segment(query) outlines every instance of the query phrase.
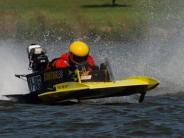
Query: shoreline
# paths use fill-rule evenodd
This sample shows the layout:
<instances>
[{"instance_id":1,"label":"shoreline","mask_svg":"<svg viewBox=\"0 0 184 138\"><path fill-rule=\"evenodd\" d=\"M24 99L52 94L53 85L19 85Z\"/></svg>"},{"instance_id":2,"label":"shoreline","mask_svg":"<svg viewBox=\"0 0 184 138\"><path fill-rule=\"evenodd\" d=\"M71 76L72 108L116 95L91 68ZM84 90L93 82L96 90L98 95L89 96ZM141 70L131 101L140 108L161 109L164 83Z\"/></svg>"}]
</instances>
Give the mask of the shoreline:
<instances>
[{"instance_id":1,"label":"shoreline","mask_svg":"<svg viewBox=\"0 0 184 138\"><path fill-rule=\"evenodd\" d=\"M124 1L117 1L118 6L113 7L108 3L104 0L100 2L96 0L90 1L87 4L86 0L72 0L69 2L62 0L38 0L40 1L33 0L30 2L27 0L7 0L7 2L0 1L0 39L11 39L20 40L41 41L53 42L62 41L71 41L75 39L83 39L89 41L121 41L126 43L129 42L139 42L147 39L148 35L153 33L162 37L168 37L169 35L173 35L175 31L180 31L183 26L183 18L184 20L183 8L179 5L183 4L183 0L179 0L178 3L169 0L165 0L159 3L159 2L152 0L148 1L146 0ZM165 4L171 5L171 8L166 7L165 8ZM177 9L172 8L177 6ZM180 27L179 29L176 27Z\"/></svg>"}]
</instances>

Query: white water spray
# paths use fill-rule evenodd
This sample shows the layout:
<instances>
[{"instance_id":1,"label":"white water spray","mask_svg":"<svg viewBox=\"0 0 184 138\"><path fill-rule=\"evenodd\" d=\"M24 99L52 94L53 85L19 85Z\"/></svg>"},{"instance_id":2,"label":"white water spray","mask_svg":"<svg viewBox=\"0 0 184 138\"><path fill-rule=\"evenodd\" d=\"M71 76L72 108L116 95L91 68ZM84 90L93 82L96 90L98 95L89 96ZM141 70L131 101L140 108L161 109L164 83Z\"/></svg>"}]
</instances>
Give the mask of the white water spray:
<instances>
[{"instance_id":1,"label":"white water spray","mask_svg":"<svg viewBox=\"0 0 184 138\"><path fill-rule=\"evenodd\" d=\"M23 94L28 93L28 90L27 85L25 81L22 81L14 77L16 76L13 76L17 73L26 73L27 71L27 62L26 64L27 57L25 48L23 46L19 46L19 45L11 41L0 41L0 63L1 67L0 72L0 99L3 100L7 100L7 98L2 95L19 94Z\"/></svg>"}]
</instances>

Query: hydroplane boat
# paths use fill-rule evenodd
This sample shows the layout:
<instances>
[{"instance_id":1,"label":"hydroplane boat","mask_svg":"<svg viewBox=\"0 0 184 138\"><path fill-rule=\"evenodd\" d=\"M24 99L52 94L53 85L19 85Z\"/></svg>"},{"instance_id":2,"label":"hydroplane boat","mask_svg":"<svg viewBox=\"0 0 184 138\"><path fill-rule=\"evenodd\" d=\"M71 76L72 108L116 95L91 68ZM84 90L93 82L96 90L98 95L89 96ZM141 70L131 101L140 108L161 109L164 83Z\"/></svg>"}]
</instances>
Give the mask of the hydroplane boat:
<instances>
[{"instance_id":1,"label":"hydroplane boat","mask_svg":"<svg viewBox=\"0 0 184 138\"><path fill-rule=\"evenodd\" d=\"M131 95L140 94L139 102L143 102L145 96L147 92L153 89L159 85L159 81L153 78L145 76L133 76L121 79L122 80L114 80L111 69L108 62L103 63L98 67L95 68L90 75L82 76L80 70L76 69L73 73L73 76L75 76L75 80L70 78L68 75L68 70L62 69L58 70L44 71L41 70L48 64L48 59L44 52L39 45L36 45L28 47L28 56L31 61L29 65L33 72L29 74L23 75L15 75L16 77L21 78L26 78L30 92L28 94L24 94L6 95L8 97L12 97L25 102L37 103L38 102L49 104L60 103L71 100L75 99L79 101L89 99L96 99L110 97L128 96Z\"/></svg>"}]
</instances>

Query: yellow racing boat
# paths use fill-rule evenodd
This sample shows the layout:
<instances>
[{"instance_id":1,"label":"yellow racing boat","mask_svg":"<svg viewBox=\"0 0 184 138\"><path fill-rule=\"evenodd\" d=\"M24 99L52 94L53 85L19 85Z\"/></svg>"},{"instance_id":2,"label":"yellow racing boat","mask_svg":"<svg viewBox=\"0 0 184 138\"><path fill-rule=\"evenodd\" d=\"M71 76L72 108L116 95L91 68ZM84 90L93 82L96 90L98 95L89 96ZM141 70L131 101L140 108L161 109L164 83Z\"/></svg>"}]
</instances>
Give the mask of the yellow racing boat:
<instances>
[{"instance_id":1,"label":"yellow racing boat","mask_svg":"<svg viewBox=\"0 0 184 138\"><path fill-rule=\"evenodd\" d=\"M105 63L103 63L98 66L94 67L93 71L86 75L85 71L80 69L86 67L82 65L76 67L74 70L69 68L65 69L57 70L53 69L49 71L45 71L45 69L49 63L48 58L45 54L44 50L42 49L40 45L32 45L28 47L29 67L33 73L25 75L14 75L19 78L25 78L28 84L29 90L30 92L27 94L22 94L6 95L6 96L15 98L19 101L31 102L32 103L38 102L51 103L58 103L66 101L75 99L79 100L90 99L95 99L109 97L125 96L137 94L140 94L139 102L143 102L146 92L154 88L159 84L158 80L144 76L140 76L130 77L120 80L115 80L113 76L112 69L107 59Z\"/></svg>"},{"instance_id":2,"label":"yellow racing boat","mask_svg":"<svg viewBox=\"0 0 184 138\"><path fill-rule=\"evenodd\" d=\"M127 96L131 95L140 94L139 102L143 102L146 93L154 88L158 85L159 85L159 81L155 79L149 77L143 76L137 76L125 78L121 80L112 81L108 80L109 81L101 80L93 80L93 79L85 81L81 80L77 81L64 81L59 77L64 77L64 75L61 75L61 71L63 74L63 70L55 71L54 71L42 73L34 73L26 75L16 75L16 77L26 77L30 91L31 92L27 94L23 94L5 95L8 97L14 98L20 101L31 103L36 103L40 102L48 104L51 104L64 102L76 99L79 101L89 99L96 99L108 97L112 97Z\"/></svg>"},{"instance_id":3,"label":"yellow racing boat","mask_svg":"<svg viewBox=\"0 0 184 138\"><path fill-rule=\"evenodd\" d=\"M44 102L48 103L52 103L64 101L72 99L76 99L80 100L87 99L94 99L108 97L133 95L134 94L140 94L140 97L139 102L142 102L147 91L148 91L156 87L159 83L159 81L148 77L142 76L134 76L136 77L131 77L120 80L108 82L66 82L54 85L54 90L45 92L40 94L38 94L39 99Z\"/></svg>"}]
</instances>

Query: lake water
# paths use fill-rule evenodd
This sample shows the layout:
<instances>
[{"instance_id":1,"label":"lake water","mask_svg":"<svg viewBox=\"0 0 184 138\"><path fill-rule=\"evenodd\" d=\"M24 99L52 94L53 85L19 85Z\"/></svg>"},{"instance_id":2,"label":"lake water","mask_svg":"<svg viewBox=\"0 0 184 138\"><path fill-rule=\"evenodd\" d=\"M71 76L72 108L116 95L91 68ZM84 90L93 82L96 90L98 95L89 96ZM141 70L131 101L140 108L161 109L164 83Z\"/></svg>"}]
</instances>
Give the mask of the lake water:
<instances>
[{"instance_id":1,"label":"lake water","mask_svg":"<svg viewBox=\"0 0 184 138\"><path fill-rule=\"evenodd\" d=\"M184 135L184 117L183 119L184 111L184 96L182 93L178 94L161 96L146 96L144 103L139 104L137 103L115 103L111 104L105 103L94 103L90 102L77 104L67 105L44 105L24 104L8 102L0 102L0 137L4 138L9 137L25 137L29 138L36 137L34 138L45 137L59 137L57 138L66 137L110 137L133 137L140 138L144 137L149 138L156 138L161 137L165 138L170 137L177 138L182 138Z\"/></svg>"}]
</instances>

